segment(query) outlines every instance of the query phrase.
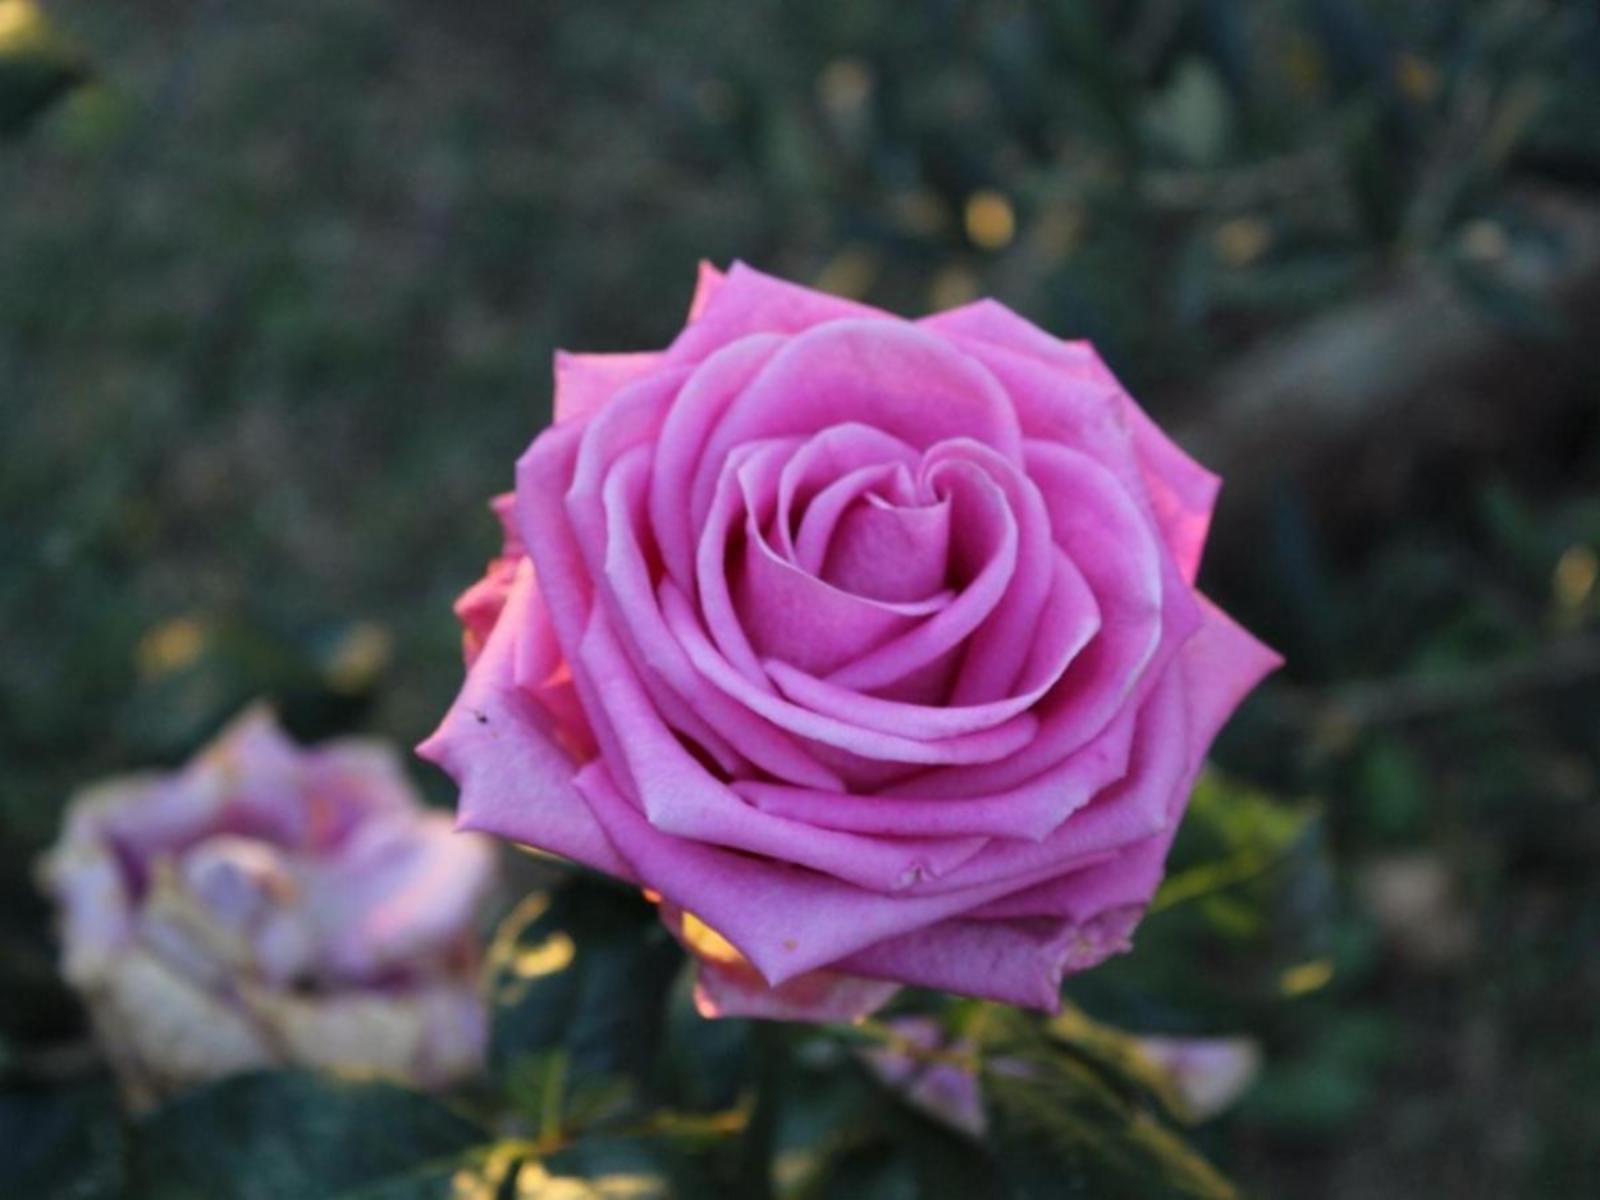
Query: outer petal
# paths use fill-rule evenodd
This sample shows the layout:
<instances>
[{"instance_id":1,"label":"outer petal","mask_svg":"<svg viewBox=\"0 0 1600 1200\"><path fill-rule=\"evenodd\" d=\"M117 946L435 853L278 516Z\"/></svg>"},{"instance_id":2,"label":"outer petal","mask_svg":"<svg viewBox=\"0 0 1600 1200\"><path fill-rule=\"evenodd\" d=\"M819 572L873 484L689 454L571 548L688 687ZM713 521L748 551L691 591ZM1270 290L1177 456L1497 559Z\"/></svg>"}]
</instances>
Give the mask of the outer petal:
<instances>
[{"instance_id":1,"label":"outer petal","mask_svg":"<svg viewBox=\"0 0 1600 1200\"><path fill-rule=\"evenodd\" d=\"M725 456L735 447L755 439L811 434L848 421L868 424L919 449L952 438L970 438L988 445L1013 462L1021 461L1022 436L1016 411L1001 384L979 360L905 322L876 319L832 320L786 340L726 408L705 442L688 491L689 514L698 522L709 508ZM731 294L732 284L717 295L718 303ZM711 313L689 333L704 327Z\"/></svg>"},{"instance_id":2,"label":"outer petal","mask_svg":"<svg viewBox=\"0 0 1600 1200\"><path fill-rule=\"evenodd\" d=\"M581 773L579 783L607 834L641 883L676 905L699 914L742 952L769 983L779 984L820 967L844 966L840 961L869 946L962 913L1034 881L1007 880L935 895L911 894L914 888L893 896L878 895L814 872L659 833L619 792L601 763L592 763Z\"/></svg>"},{"instance_id":3,"label":"outer petal","mask_svg":"<svg viewBox=\"0 0 1600 1200\"><path fill-rule=\"evenodd\" d=\"M494 856L488 839L452 833L447 815L413 812L365 821L333 857L317 861L308 874L310 913L323 928L329 968L350 979L373 979L411 964L446 956L472 926L493 881Z\"/></svg>"},{"instance_id":4,"label":"outer petal","mask_svg":"<svg viewBox=\"0 0 1600 1200\"><path fill-rule=\"evenodd\" d=\"M463 648L468 667L475 660L501 612L519 563L526 553L513 521L514 494L504 493L494 498L490 506L502 525L503 543L501 554L491 561L483 578L466 590L456 601L454 611L463 628Z\"/></svg>"},{"instance_id":5,"label":"outer petal","mask_svg":"<svg viewBox=\"0 0 1600 1200\"><path fill-rule=\"evenodd\" d=\"M1129 934L1142 912L1138 909L1113 910L1086 924L1039 920L985 921L954 919L875 945L838 963L841 970L1051 1011L1059 1009L1060 984L1065 975L1085 970L1130 947Z\"/></svg>"},{"instance_id":6,"label":"outer petal","mask_svg":"<svg viewBox=\"0 0 1600 1200\"><path fill-rule=\"evenodd\" d=\"M352 991L319 997L246 987L241 997L255 1024L267 1029L287 1060L325 1070L370 1073L440 1087L480 1069L488 1035L487 1011L483 999L470 984L443 982L385 992Z\"/></svg>"},{"instance_id":7,"label":"outer petal","mask_svg":"<svg viewBox=\"0 0 1600 1200\"><path fill-rule=\"evenodd\" d=\"M668 903L662 903L662 921L697 959L695 999L697 1008L704 1017L743 1017L790 1021L826 1022L858 1020L882 1007L900 989L897 984L823 970L806 973L776 987L769 986L751 964L734 947L703 922Z\"/></svg>"},{"instance_id":8,"label":"outer petal","mask_svg":"<svg viewBox=\"0 0 1600 1200\"><path fill-rule=\"evenodd\" d=\"M440 728L417 751L449 772L460 788L459 828L489 833L555 853L610 874L632 879L632 872L614 850L573 785L575 763L551 738L549 718L515 685L513 677L516 629L531 598L532 578L524 576L508 601L506 618L499 623Z\"/></svg>"},{"instance_id":9,"label":"outer petal","mask_svg":"<svg viewBox=\"0 0 1600 1200\"><path fill-rule=\"evenodd\" d=\"M786 786L762 781L735 782L734 790L765 810L823 827L894 836L953 836L978 834L1001 838L1041 840L1126 773L1137 714L1129 712L1118 717L1092 744L1024 783L1008 790L953 797L933 792L917 792L915 781L900 788L862 795ZM928 785L935 784L948 767L917 777Z\"/></svg>"},{"instance_id":10,"label":"outer petal","mask_svg":"<svg viewBox=\"0 0 1600 1200\"><path fill-rule=\"evenodd\" d=\"M691 323L696 321L703 315L711 300L727 278L725 274L708 261L702 260L698 267L696 290L692 299L687 319Z\"/></svg>"},{"instance_id":11,"label":"outer petal","mask_svg":"<svg viewBox=\"0 0 1600 1200\"><path fill-rule=\"evenodd\" d=\"M795 334L824 322L859 316L895 321L890 315L870 307L822 293L763 274L737 260L720 280L715 280L702 269L701 282L691 313L692 321L665 353L673 363L698 361L733 342L757 333Z\"/></svg>"},{"instance_id":12,"label":"outer petal","mask_svg":"<svg viewBox=\"0 0 1600 1200\"><path fill-rule=\"evenodd\" d=\"M889 892L918 879L953 869L982 847L982 839L877 838L806 826L746 805L681 746L651 708L603 613L596 614L580 651L585 668L595 677L597 699L622 748L622 759L608 759L609 778L623 786L656 829L684 840L731 847L820 871L874 891Z\"/></svg>"},{"instance_id":13,"label":"outer petal","mask_svg":"<svg viewBox=\"0 0 1600 1200\"><path fill-rule=\"evenodd\" d=\"M1199 596L1204 620L1198 632L1185 644L1178 658L1187 683L1191 764L1197 770L1211 744L1235 709L1262 679L1282 665L1282 657L1248 633L1207 598Z\"/></svg>"},{"instance_id":14,"label":"outer petal","mask_svg":"<svg viewBox=\"0 0 1600 1200\"><path fill-rule=\"evenodd\" d=\"M655 371L663 364L664 354L656 352L608 354L577 353L557 351L555 357L555 389L554 416L556 424L585 420L597 414L608 401L624 388Z\"/></svg>"},{"instance_id":15,"label":"outer petal","mask_svg":"<svg viewBox=\"0 0 1600 1200\"><path fill-rule=\"evenodd\" d=\"M1187 582L1194 583L1221 480L1172 442L1125 391L1089 343L1061 341L993 300L985 300L924 319L923 326L960 338L1035 357L1064 376L1114 391L1130 432L1134 450L1158 522ZM1024 427L1032 437L1042 433L1035 423L1050 424L1042 411L1023 413Z\"/></svg>"}]
</instances>

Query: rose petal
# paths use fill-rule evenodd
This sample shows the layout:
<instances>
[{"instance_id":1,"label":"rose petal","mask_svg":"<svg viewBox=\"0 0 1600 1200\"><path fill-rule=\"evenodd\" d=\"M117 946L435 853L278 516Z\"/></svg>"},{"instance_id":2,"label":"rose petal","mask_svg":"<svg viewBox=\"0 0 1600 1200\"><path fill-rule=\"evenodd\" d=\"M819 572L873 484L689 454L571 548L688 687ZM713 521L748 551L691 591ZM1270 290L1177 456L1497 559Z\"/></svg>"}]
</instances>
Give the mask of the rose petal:
<instances>
[{"instance_id":1,"label":"rose petal","mask_svg":"<svg viewBox=\"0 0 1600 1200\"><path fill-rule=\"evenodd\" d=\"M606 718L618 733L623 759L610 761L610 779L638 798L640 806L654 828L679 838L738 849L817 870L865 888L886 893L955 868L982 847L982 838L956 839L875 838L809 827L750 807L704 769L668 731L642 691L603 612L596 612L580 653L598 682L596 693Z\"/></svg>"},{"instance_id":2,"label":"rose petal","mask_svg":"<svg viewBox=\"0 0 1600 1200\"><path fill-rule=\"evenodd\" d=\"M908 763L953 763L994 761L1016 752L1033 738L1036 723L1031 714L1021 714L999 725L974 733L928 742L866 729L807 710L753 685L715 650L697 624L687 602L669 581L663 581L660 597L667 623L698 671L711 683L762 716L791 733L870 759Z\"/></svg>"},{"instance_id":3,"label":"rose petal","mask_svg":"<svg viewBox=\"0 0 1600 1200\"><path fill-rule=\"evenodd\" d=\"M622 389L663 366L664 354L652 352L612 354L581 354L557 350L555 357L555 384L554 419L557 424L585 420L594 416Z\"/></svg>"},{"instance_id":4,"label":"rose petal","mask_svg":"<svg viewBox=\"0 0 1600 1200\"><path fill-rule=\"evenodd\" d=\"M1079 391L1102 404L1109 416L1119 408L1158 523L1187 583L1194 583L1221 481L1171 441L1126 392L1088 342L1062 342L998 303L986 300L925 319L921 324L957 338L983 358L985 346L1034 357L1049 368L1048 377L1079 382ZM1024 430L1031 437L1065 438L1071 443L1086 430L1078 403L1059 382L1055 388L1023 387L1016 390L1023 402L1018 408Z\"/></svg>"},{"instance_id":5,"label":"rose petal","mask_svg":"<svg viewBox=\"0 0 1600 1200\"><path fill-rule=\"evenodd\" d=\"M703 315L711 300L726 280L725 274L708 261L703 260L698 264L696 289L690 305L687 319L689 324L695 322Z\"/></svg>"},{"instance_id":6,"label":"rose petal","mask_svg":"<svg viewBox=\"0 0 1600 1200\"><path fill-rule=\"evenodd\" d=\"M1130 947L1129 933L1141 914L1136 910L1115 911L1085 925L1045 920L987 921L954 919L878 944L840 961L840 968L854 973L1054 1012L1059 1009L1062 977L1091 968Z\"/></svg>"},{"instance_id":7,"label":"rose petal","mask_svg":"<svg viewBox=\"0 0 1600 1200\"><path fill-rule=\"evenodd\" d=\"M1099 629L1098 611L1081 578L1057 555L1057 586L1051 593L1053 602L1043 615L1040 628L1047 633L1032 642L1035 653L1021 690L1005 699L979 704L920 705L888 700L844 688L778 661L766 661L764 666L785 697L818 712L835 716L869 729L929 739L952 736L990 728L1027 710L1059 679L1076 653Z\"/></svg>"},{"instance_id":8,"label":"rose petal","mask_svg":"<svg viewBox=\"0 0 1600 1200\"><path fill-rule=\"evenodd\" d=\"M661 903L662 921L696 958L696 1008L705 1018L738 1017L810 1022L855 1021L881 1008L899 989L897 984L822 970L802 974L775 988L766 983L752 965L729 943L704 924L670 903Z\"/></svg>"},{"instance_id":9,"label":"rose petal","mask_svg":"<svg viewBox=\"0 0 1600 1200\"><path fill-rule=\"evenodd\" d=\"M704 458L707 441L729 407L784 344L783 338L759 334L723 347L701 361L680 390L667 414L654 450L649 505L651 528L666 570L682 590L694 591L696 532L704 528L704 514L693 516L686 501L694 474Z\"/></svg>"},{"instance_id":10,"label":"rose petal","mask_svg":"<svg viewBox=\"0 0 1600 1200\"><path fill-rule=\"evenodd\" d=\"M1007 791L950 797L937 793L937 784L957 768L941 768L916 776L913 780L877 793L861 795L788 786L752 780L735 782L734 789L763 809L814 825L866 833L929 836L979 835L1040 841L1127 771L1136 712L1129 710L1092 743L1054 767Z\"/></svg>"},{"instance_id":11,"label":"rose petal","mask_svg":"<svg viewBox=\"0 0 1600 1200\"><path fill-rule=\"evenodd\" d=\"M1192 772L1188 754L1186 702L1182 679L1173 671L1159 683L1140 712L1129 770L1125 777L1068 818L1056 830L1039 842L997 839L958 868L938 878L921 881L910 890L923 894L1012 880L1011 892L1058 875L1078 871L1108 853L1136 844L1171 827L1173 796L1185 792Z\"/></svg>"},{"instance_id":12,"label":"rose petal","mask_svg":"<svg viewBox=\"0 0 1600 1200\"><path fill-rule=\"evenodd\" d=\"M951 502L953 536L950 557L952 574L967 580L954 599L921 623L830 673L827 681L839 688L863 691L887 686L956 649L962 640L992 614L1018 570L1018 526L1004 492L984 470L962 459L942 459L929 466L928 485Z\"/></svg>"},{"instance_id":13,"label":"rose petal","mask_svg":"<svg viewBox=\"0 0 1600 1200\"><path fill-rule=\"evenodd\" d=\"M736 260L722 279L711 284L703 272L695 303L698 313L666 352L672 363L700 362L740 339L763 333L794 334L822 323L843 318L894 319L871 307L808 289L764 274Z\"/></svg>"},{"instance_id":14,"label":"rose petal","mask_svg":"<svg viewBox=\"0 0 1600 1200\"><path fill-rule=\"evenodd\" d=\"M867 891L821 874L660 833L618 791L602 762L589 763L579 775L582 790L611 841L628 860L633 877L674 904L699 915L740 950L771 984L777 985L814 969L827 967L872 944L920 928L972 908L1016 888L1010 880L944 894L916 895L913 888L892 896Z\"/></svg>"},{"instance_id":15,"label":"rose petal","mask_svg":"<svg viewBox=\"0 0 1600 1200\"><path fill-rule=\"evenodd\" d=\"M953 437L965 437L989 445L1012 461L1021 462L1021 436L1014 408L998 382L979 362L909 324L894 320L836 320L789 338L722 413L703 445L688 494L690 518L699 523L709 509L723 461L731 449L754 440L810 434L845 422L868 424L919 449ZM724 288L719 303L732 289Z\"/></svg>"},{"instance_id":16,"label":"rose petal","mask_svg":"<svg viewBox=\"0 0 1600 1200\"><path fill-rule=\"evenodd\" d=\"M1248 633L1203 595L1199 599L1204 621L1197 633L1186 643L1178 659L1187 684L1189 744L1192 765L1197 769L1214 738L1240 703L1263 678L1283 665L1282 657Z\"/></svg>"},{"instance_id":17,"label":"rose petal","mask_svg":"<svg viewBox=\"0 0 1600 1200\"><path fill-rule=\"evenodd\" d=\"M460 789L458 828L496 835L545 850L622 878L632 877L625 861L616 854L573 784L575 765L550 737L550 720L513 682L512 671L518 611L528 603L533 583L530 575L519 582L508 602L508 616L496 628L439 729L416 749L418 754L448 771Z\"/></svg>"},{"instance_id":18,"label":"rose petal","mask_svg":"<svg viewBox=\"0 0 1600 1200\"><path fill-rule=\"evenodd\" d=\"M718 743L778 778L825 788L844 786L837 776L815 761L795 742L706 682L696 670L666 626L656 601L642 549L637 540L640 489L646 485L648 463L643 460L620 464L607 483L605 502L609 518L605 570L608 598L613 604L617 627L624 632L624 643L648 687L653 682L672 690L683 703L663 706L676 717L670 722L720 759Z\"/></svg>"},{"instance_id":19,"label":"rose petal","mask_svg":"<svg viewBox=\"0 0 1600 1200\"><path fill-rule=\"evenodd\" d=\"M453 833L447 816L412 812L371 819L363 823L333 857L312 861L306 877L310 912L322 930L327 965L338 978L375 981L394 968L415 968L429 959L447 955L471 927L492 882L493 854L487 840Z\"/></svg>"}]
</instances>

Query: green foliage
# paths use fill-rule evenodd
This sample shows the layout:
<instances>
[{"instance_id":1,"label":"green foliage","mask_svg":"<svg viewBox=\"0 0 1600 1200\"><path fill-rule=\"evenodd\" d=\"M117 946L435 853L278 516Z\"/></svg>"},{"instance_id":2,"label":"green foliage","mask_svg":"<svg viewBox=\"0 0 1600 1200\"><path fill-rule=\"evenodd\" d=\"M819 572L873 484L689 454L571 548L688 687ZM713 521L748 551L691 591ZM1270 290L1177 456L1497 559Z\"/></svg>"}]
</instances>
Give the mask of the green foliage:
<instances>
[{"instance_id":1,"label":"green foliage","mask_svg":"<svg viewBox=\"0 0 1600 1200\"><path fill-rule=\"evenodd\" d=\"M0 138L17 136L55 102L88 79L89 73L81 53L49 24L34 0L0 0Z\"/></svg>"},{"instance_id":2,"label":"green foliage","mask_svg":"<svg viewBox=\"0 0 1600 1200\"><path fill-rule=\"evenodd\" d=\"M1600 16L1579 0L941 3L916 16L891 2L476 5L293 0L257 7L53 1L51 37L0 42L0 128L28 133L0 150L0 1016L0 1195L124 1195L124 1167L204 1171L161 1147L166 1114L126 1134L105 1086L82 1082L83 1016L56 976L48 915L29 872L74 787L117 769L181 760L245 699L270 694L305 737L371 727L410 744L435 720L461 673L448 603L496 545L483 505L548 410L550 350L657 346L677 329L695 260L734 257L911 313L988 292L1063 335L1089 335L1150 406L1196 387L1227 356L1406 270L1428 273L1519 335L1572 336L1519 282L1518 265L1568 256L1518 195L1557 186L1582 201L1600 178ZM1519 403L1534 388L1594 395L1594 373L1500 381L1506 416L1442 439L1417 486L1340 528L1289 486L1246 573L1205 583L1290 657L1289 684L1246 710L1220 751L1223 762L1285 795L1318 797L1319 817L1218 775L1205 778L1136 951L1068 985L1085 1012L1130 1031L1259 1035L1268 1065L1233 1123L1194 1134L1215 1162L1261 1173L1259 1194L1351 1194L1588 1195L1600 1177L1593 1041L1598 706L1592 679L1507 691L1492 670L1593 632L1600 609L1583 564L1600 542L1593 415L1530 431ZM478 1142L350 1185L370 1196L555 1194L617 1174L697 1195L736 1195L758 1083L751 1025L698 1017L677 954L645 907L586 882L602 899L523 916L497 975L496 1073L467 1097L497 1122ZM1012 1165L895 1100L854 1067L839 1031L787 1052L769 1173L798 1195L991 1197L1016 1187L1127 1189L1132 1158L1167 1154L1159 1089L1111 1039L1055 1028L1039 1080L990 1096ZM1444 965L1417 964L1361 898L1335 889L1395 850L1423 851L1446 867L1478 947ZM1348 686L1433 687L1420 714L1353 711ZM330 1165L315 1141L277 1138L269 1171L310 1179ZM1010 236L974 236L967 205L981 191L1004 200ZM346 651L374 627L403 650L363 677ZM560 933L580 952L548 974L529 967ZM229 1132L243 1157L267 1145L250 1124L265 1102ZM973 1013L918 997L960 1034ZM376 1108L436 1105L381 1089ZM1089 1130L1118 1153L1099 1176Z\"/></svg>"},{"instance_id":3,"label":"green foliage","mask_svg":"<svg viewBox=\"0 0 1600 1200\"><path fill-rule=\"evenodd\" d=\"M6 1148L0 1159L0 1194L54 1200L113 1200L123 1194L122 1163L123 1120L116 1097L107 1083L89 1083L68 1087L12 1087L0 1092L0 1144Z\"/></svg>"},{"instance_id":4,"label":"green foliage","mask_svg":"<svg viewBox=\"0 0 1600 1200\"><path fill-rule=\"evenodd\" d=\"M127 1195L155 1200L296 1200L308 1196L385 1198L429 1194L422 1180L438 1181L446 1163L487 1140L485 1130L440 1103L389 1084L347 1083L288 1072L239 1076L188 1094L139 1124L129 1145Z\"/></svg>"},{"instance_id":5,"label":"green foliage","mask_svg":"<svg viewBox=\"0 0 1600 1200\"><path fill-rule=\"evenodd\" d=\"M1232 888L1257 881L1279 867L1307 867L1314 849L1316 810L1308 805L1291 806L1259 790L1250 788L1213 770L1202 774L1194 790L1169 871L1151 907L1155 913L1183 903L1209 898ZM1261 921L1269 920L1274 907L1262 904Z\"/></svg>"},{"instance_id":6,"label":"green foliage","mask_svg":"<svg viewBox=\"0 0 1600 1200\"><path fill-rule=\"evenodd\" d=\"M551 893L529 896L501 926L491 950L489 967L494 1008L491 1061L496 1070L515 1070L519 1094L541 1113L579 1097L604 1109L650 1089L662 1040L669 992L683 962L682 952L658 919L654 907L634 893L587 876L574 877Z\"/></svg>"},{"instance_id":7,"label":"green foliage","mask_svg":"<svg viewBox=\"0 0 1600 1200\"><path fill-rule=\"evenodd\" d=\"M1016 1015L997 1011L985 1025L983 1084L997 1160L1014 1198L1072 1195L1104 1197L1108 1200L1228 1200L1238 1195L1233 1187L1161 1119L1157 1112L1136 1099L1149 1080L1128 1074L1138 1061L1129 1053L1107 1053L1112 1040L1103 1032L1052 1041Z\"/></svg>"}]
</instances>

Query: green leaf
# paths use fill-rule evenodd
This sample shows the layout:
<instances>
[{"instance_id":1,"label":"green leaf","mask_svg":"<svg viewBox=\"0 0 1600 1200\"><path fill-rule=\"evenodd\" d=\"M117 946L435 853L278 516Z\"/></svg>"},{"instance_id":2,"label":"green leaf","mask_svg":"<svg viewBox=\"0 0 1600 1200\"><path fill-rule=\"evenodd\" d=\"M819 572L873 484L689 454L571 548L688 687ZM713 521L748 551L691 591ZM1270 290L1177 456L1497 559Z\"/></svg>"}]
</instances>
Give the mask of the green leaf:
<instances>
[{"instance_id":1,"label":"green leaf","mask_svg":"<svg viewBox=\"0 0 1600 1200\"><path fill-rule=\"evenodd\" d=\"M1049 1020L1045 1028L1052 1038L1117 1083L1125 1094L1153 1099L1159 1102L1168 1114L1182 1118L1187 1107L1176 1090L1171 1077L1147 1057L1132 1037L1111 1026L1095 1021L1075 1006L1066 1003L1061 1013Z\"/></svg>"},{"instance_id":2,"label":"green leaf","mask_svg":"<svg viewBox=\"0 0 1600 1200\"><path fill-rule=\"evenodd\" d=\"M1196 166L1212 165L1222 157L1229 139L1232 123L1232 101L1225 85L1215 70L1204 59L1190 58L1180 64L1170 84L1148 101L1145 116L1146 126L1152 138L1187 163Z\"/></svg>"},{"instance_id":3,"label":"green leaf","mask_svg":"<svg viewBox=\"0 0 1600 1200\"><path fill-rule=\"evenodd\" d=\"M0 1156L0 1195L22 1197L49 1197L53 1200L109 1200L122 1194L122 1122L115 1092L107 1082L68 1089L16 1089L0 1093L0 1145L6 1149Z\"/></svg>"},{"instance_id":4,"label":"green leaf","mask_svg":"<svg viewBox=\"0 0 1600 1200\"><path fill-rule=\"evenodd\" d=\"M747 1052L753 1022L732 1018L707 1019L698 1013L693 1000L694 968L685 963L669 997L662 1078L670 1101L697 1113L731 1109L748 1081L750 1062Z\"/></svg>"},{"instance_id":5,"label":"green leaf","mask_svg":"<svg viewBox=\"0 0 1600 1200\"><path fill-rule=\"evenodd\" d=\"M1318 812L1312 807L1287 805L1268 794L1247 787L1217 771L1208 769L1198 780L1174 852L1172 866L1151 907L1154 913L1259 879L1284 860L1311 835Z\"/></svg>"},{"instance_id":6,"label":"green leaf","mask_svg":"<svg viewBox=\"0 0 1600 1200\"><path fill-rule=\"evenodd\" d=\"M48 23L34 0L0 0L0 136L12 136L23 132L37 115L88 78L87 66L78 51Z\"/></svg>"},{"instance_id":7,"label":"green leaf","mask_svg":"<svg viewBox=\"0 0 1600 1200\"><path fill-rule=\"evenodd\" d=\"M903 1105L898 1105L884 1115L890 1138L902 1158L909 1163L917 1185L916 1196L921 1200L999 1200L1003 1195L996 1177L994 1159L988 1148L966 1137L953 1136L948 1128Z\"/></svg>"},{"instance_id":8,"label":"green leaf","mask_svg":"<svg viewBox=\"0 0 1600 1200\"><path fill-rule=\"evenodd\" d=\"M1238 1195L1232 1185L1151 1110L1133 1100L1114 1075L1056 1047L1022 1014L997 1009L986 1036L983 1087L991 1143L1012 1196L1020 1200L1076 1193L1102 1200L1234 1200Z\"/></svg>"},{"instance_id":9,"label":"green leaf","mask_svg":"<svg viewBox=\"0 0 1600 1200\"><path fill-rule=\"evenodd\" d=\"M269 1072L237 1076L184 1096L143 1121L135 1130L129 1157L129 1195L137 1200L296 1200L303 1197L382 1196L387 1198L431 1194L423 1184L441 1179L449 1163L488 1139L484 1130L433 1098L387 1083L341 1081L299 1072Z\"/></svg>"},{"instance_id":10,"label":"green leaf","mask_svg":"<svg viewBox=\"0 0 1600 1200\"><path fill-rule=\"evenodd\" d=\"M555 1052L564 1056L564 1088L628 1078L643 1088L650 1078L657 1057L668 994L684 956L650 904L635 894L581 875L552 892L530 895L501 925L489 954L495 1007L490 1061L500 1071Z\"/></svg>"},{"instance_id":11,"label":"green leaf","mask_svg":"<svg viewBox=\"0 0 1600 1200\"><path fill-rule=\"evenodd\" d=\"M554 1182L573 1177L585 1181L599 1198L616 1195L645 1200L669 1200L673 1197L711 1196L717 1193L693 1157L667 1139L661 1138L595 1136L581 1140L546 1158L541 1165ZM543 1194L535 1188L533 1195Z\"/></svg>"}]
</instances>

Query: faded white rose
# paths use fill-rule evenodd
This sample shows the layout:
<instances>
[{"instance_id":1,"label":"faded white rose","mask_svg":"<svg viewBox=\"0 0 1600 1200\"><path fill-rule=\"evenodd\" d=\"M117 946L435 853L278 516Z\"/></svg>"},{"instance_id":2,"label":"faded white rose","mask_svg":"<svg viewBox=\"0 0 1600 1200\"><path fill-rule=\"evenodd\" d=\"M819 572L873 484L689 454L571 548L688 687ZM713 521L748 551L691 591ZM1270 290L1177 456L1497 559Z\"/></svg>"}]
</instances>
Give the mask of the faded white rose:
<instances>
[{"instance_id":1,"label":"faded white rose","mask_svg":"<svg viewBox=\"0 0 1600 1200\"><path fill-rule=\"evenodd\" d=\"M446 1084L479 1069L486 1040L486 1010L477 980L481 951L477 920L494 875L493 849L481 838L453 833L450 817L424 809L392 750L378 742L349 740L301 749L280 730L269 712L258 707L241 716L183 770L109 779L73 799L60 839L44 859L40 876L60 907L64 975L85 999L102 1042L133 1103L144 1104L190 1084L257 1067L296 1065L382 1074L428 1086Z\"/></svg>"}]
</instances>

